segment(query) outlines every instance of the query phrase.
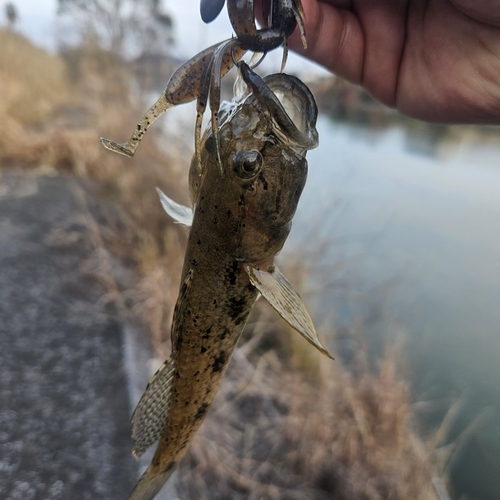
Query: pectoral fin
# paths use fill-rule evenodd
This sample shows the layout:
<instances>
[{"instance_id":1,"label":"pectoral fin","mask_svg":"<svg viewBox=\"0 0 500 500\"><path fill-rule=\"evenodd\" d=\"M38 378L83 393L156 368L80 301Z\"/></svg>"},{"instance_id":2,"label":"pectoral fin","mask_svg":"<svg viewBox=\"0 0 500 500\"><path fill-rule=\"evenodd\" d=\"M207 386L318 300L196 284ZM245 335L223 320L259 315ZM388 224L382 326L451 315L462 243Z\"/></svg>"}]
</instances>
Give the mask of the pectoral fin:
<instances>
[{"instance_id":1,"label":"pectoral fin","mask_svg":"<svg viewBox=\"0 0 500 500\"><path fill-rule=\"evenodd\" d=\"M326 349L321 343L316 332L311 318L304 303L300 297L276 266L272 272L260 270L246 264L244 267L250 278L251 283L255 286L282 318L301 334L304 338L324 354L333 359Z\"/></svg>"},{"instance_id":2,"label":"pectoral fin","mask_svg":"<svg viewBox=\"0 0 500 500\"><path fill-rule=\"evenodd\" d=\"M172 354L163 364L150 380L145 391L135 409L132 416L132 438L134 442L132 453L136 458L140 457L154 442L158 440L166 424L175 369L175 354Z\"/></svg>"},{"instance_id":3,"label":"pectoral fin","mask_svg":"<svg viewBox=\"0 0 500 500\"><path fill-rule=\"evenodd\" d=\"M188 207L179 204L169 198L158 188L156 188L160 198L161 203L166 213L174 219L174 221L186 227L191 227L193 218L193 214L192 210Z\"/></svg>"}]
</instances>

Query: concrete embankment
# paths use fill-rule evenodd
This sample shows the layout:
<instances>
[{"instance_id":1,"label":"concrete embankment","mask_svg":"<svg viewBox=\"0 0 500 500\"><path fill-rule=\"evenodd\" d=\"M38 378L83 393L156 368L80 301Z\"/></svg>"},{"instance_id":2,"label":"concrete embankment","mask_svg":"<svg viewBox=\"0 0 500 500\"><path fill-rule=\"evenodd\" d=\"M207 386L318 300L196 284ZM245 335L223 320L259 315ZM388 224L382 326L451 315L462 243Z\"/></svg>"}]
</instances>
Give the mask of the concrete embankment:
<instances>
[{"instance_id":1,"label":"concrete embankment","mask_svg":"<svg viewBox=\"0 0 500 500\"><path fill-rule=\"evenodd\" d=\"M13 500L54 499L110 500L127 498L137 476L137 466L130 454L130 392L124 361L124 324L116 314L104 312L100 299L105 292L103 286L85 276L81 268L95 250L71 186L72 180L59 177L29 177L4 170L0 175L0 498Z\"/></svg>"}]
</instances>

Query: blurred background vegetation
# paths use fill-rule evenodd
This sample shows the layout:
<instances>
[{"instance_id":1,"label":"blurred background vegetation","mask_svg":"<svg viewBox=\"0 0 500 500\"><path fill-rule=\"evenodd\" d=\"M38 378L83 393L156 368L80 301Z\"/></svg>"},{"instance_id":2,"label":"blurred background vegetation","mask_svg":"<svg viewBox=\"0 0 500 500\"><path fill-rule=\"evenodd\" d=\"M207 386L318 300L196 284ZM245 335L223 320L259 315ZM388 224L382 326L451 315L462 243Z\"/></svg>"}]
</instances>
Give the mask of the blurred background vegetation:
<instances>
[{"instance_id":1,"label":"blurred background vegetation","mask_svg":"<svg viewBox=\"0 0 500 500\"><path fill-rule=\"evenodd\" d=\"M358 88L320 72L301 75L311 87L320 106L321 147L310 156L311 186L301 205L295 231L280 265L314 311L321 335L336 353L336 362L325 361L261 303L254 309L218 398L179 473L180 498L313 499L500 499L500 395L495 390L499 359L492 336L481 335L482 321L498 334L494 315L473 314L470 322L476 329L467 331L491 354L486 372L461 370L468 361L465 347L455 352L448 347L461 340L438 332L453 329L461 308L470 302L469 283L463 275L460 298L444 290L442 296L454 299L445 318L421 303L434 300L415 280L420 268L408 274L413 252L429 257L434 283L446 281L445 263L453 258L453 237L432 221L407 220L391 234L391 214L385 213L372 224L373 200L382 206L402 196L421 203L417 210L451 203L446 186L459 176L473 189L475 177L500 159L495 148L500 139L498 128L433 126L410 120L378 104ZM181 62L172 47L193 34L177 31L175 16L157 0L58 0L57 5L61 27L57 51L38 48L19 27L22 14L13 2L3 5L5 21L0 33L0 168L19 169L30 175L78 176L105 203L113 203L124 224L119 228L100 227L106 251L135 269L134 285L121 289L109 269L99 276L123 313L142 316L159 360L169 355L170 324L183 258L187 232L165 216L155 193L157 186L177 201L187 204L187 173L191 151L191 139L194 116L174 114L166 126L154 126L143 141L135 161L106 152L99 144L100 135L123 141ZM473 292L484 305L484 295L498 309L498 259L482 258L490 288ZM482 212L476 206L477 199L467 193L452 202L478 213L473 223L481 225ZM389 184L408 187L405 170L414 168L410 194L395 194L379 181L389 177ZM473 163L478 151L490 151L485 167ZM456 352L460 361L452 371L442 368ZM403 239L411 249L405 254L393 250ZM494 202L482 208L497 217L498 203ZM429 249L414 237L424 230ZM486 185L500 180L490 168ZM407 300L401 309L409 288L421 295ZM388 259L395 259L401 266L384 269ZM480 363L482 351L471 355L470 363ZM481 288L481 272L476 272L472 282ZM436 234L449 239L434 245ZM461 259L449 274L468 263ZM485 234L498 229L498 225L484 227ZM381 258L370 262L371 252ZM351 177L362 179L356 186Z\"/></svg>"}]
</instances>

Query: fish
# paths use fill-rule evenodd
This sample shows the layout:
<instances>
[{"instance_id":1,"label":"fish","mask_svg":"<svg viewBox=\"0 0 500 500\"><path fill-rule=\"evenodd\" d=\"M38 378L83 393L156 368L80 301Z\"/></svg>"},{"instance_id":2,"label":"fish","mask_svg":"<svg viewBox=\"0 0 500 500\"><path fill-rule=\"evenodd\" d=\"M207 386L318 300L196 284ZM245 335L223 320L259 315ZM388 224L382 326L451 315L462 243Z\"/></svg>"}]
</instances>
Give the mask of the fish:
<instances>
[{"instance_id":1,"label":"fish","mask_svg":"<svg viewBox=\"0 0 500 500\"><path fill-rule=\"evenodd\" d=\"M153 459L127 500L150 500L154 498L185 454L210 407L254 303L260 293L288 323L324 354L331 357L319 339L305 304L275 264L275 258L285 244L307 176L306 152L318 145L316 102L307 86L296 77L281 73L260 77L243 61L238 64L241 88L236 101L221 109L219 130L222 173L219 167L212 128L203 135L200 170L196 157L192 162L189 176L191 207L179 205L159 191L161 202L167 213L183 225L190 228L179 292L172 320L172 353L151 379L132 416L133 455L139 457L158 440Z\"/></svg>"}]
</instances>

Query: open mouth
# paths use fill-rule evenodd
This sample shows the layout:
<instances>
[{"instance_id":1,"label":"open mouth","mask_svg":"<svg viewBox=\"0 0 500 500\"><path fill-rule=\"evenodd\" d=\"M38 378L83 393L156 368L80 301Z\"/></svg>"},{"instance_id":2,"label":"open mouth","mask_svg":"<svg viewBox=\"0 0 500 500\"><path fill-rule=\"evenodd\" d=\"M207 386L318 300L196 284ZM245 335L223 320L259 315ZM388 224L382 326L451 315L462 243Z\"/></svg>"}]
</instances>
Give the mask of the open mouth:
<instances>
[{"instance_id":1,"label":"open mouth","mask_svg":"<svg viewBox=\"0 0 500 500\"><path fill-rule=\"evenodd\" d=\"M280 132L295 150L302 152L314 148L318 145L318 134L315 127L318 111L314 98L307 86L296 77L281 73L267 76L263 79L251 70L246 63L240 63L239 67L243 79L248 86L258 102L265 108L277 126Z\"/></svg>"},{"instance_id":2,"label":"open mouth","mask_svg":"<svg viewBox=\"0 0 500 500\"><path fill-rule=\"evenodd\" d=\"M317 147L318 143L318 134L315 127L318 113L315 101L308 87L296 77L284 74L273 74L264 78L263 81L275 96L279 104L273 109L274 113L274 117L279 125L290 140L294 142L297 147L307 150Z\"/></svg>"}]
</instances>

